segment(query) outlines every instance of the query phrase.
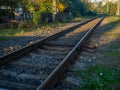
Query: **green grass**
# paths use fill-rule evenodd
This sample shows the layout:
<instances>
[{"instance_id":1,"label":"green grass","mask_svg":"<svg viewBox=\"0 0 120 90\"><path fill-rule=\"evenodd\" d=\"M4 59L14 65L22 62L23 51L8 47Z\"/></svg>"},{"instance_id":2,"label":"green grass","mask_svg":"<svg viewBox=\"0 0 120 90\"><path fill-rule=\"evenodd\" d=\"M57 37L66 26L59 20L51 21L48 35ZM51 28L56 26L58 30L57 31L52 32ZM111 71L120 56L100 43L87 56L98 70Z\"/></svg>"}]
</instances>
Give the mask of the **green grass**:
<instances>
[{"instance_id":1,"label":"green grass","mask_svg":"<svg viewBox=\"0 0 120 90\"><path fill-rule=\"evenodd\" d=\"M72 20L73 22L82 21L86 19L92 18L96 16L80 16L82 17L77 17Z\"/></svg>"},{"instance_id":2,"label":"green grass","mask_svg":"<svg viewBox=\"0 0 120 90\"><path fill-rule=\"evenodd\" d=\"M117 57L115 56L120 56L120 51L112 51L112 50L106 53L107 56Z\"/></svg>"},{"instance_id":3,"label":"green grass","mask_svg":"<svg viewBox=\"0 0 120 90\"><path fill-rule=\"evenodd\" d=\"M109 40L105 42L104 46L104 50L102 50L102 53L100 53L96 54L96 66L92 66L85 69L87 70L80 71L82 70L75 71L74 74L79 77L82 82L80 86L72 86L72 89L70 90L120 90L120 60L119 62L120 58L120 40L119 36L116 35L120 35L119 33L120 27L120 18L118 17L110 17L106 18L106 20L108 24L109 26L110 24L110 28L108 27L109 30L106 29L105 32L108 32L104 34L106 39L107 37L108 39Z\"/></svg>"},{"instance_id":4,"label":"green grass","mask_svg":"<svg viewBox=\"0 0 120 90\"><path fill-rule=\"evenodd\" d=\"M103 52L103 56L108 57L120 57L120 40L119 42L120 38L119 40L120 34L120 17L115 17L111 16L113 17L109 17L105 20L110 23L109 24L109 26L112 28L109 28L108 32L106 28L106 30L104 34L104 36L110 40L109 42L106 41L107 44L106 45L106 49L105 50L107 51ZM108 47L107 45L108 43L109 45Z\"/></svg>"},{"instance_id":5,"label":"green grass","mask_svg":"<svg viewBox=\"0 0 120 90\"><path fill-rule=\"evenodd\" d=\"M17 36L15 35L19 33L24 33L24 30L22 29L7 29L5 30L0 30L0 40L5 40L9 39L9 37L13 36Z\"/></svg>"},{"instance_id":6,"label":"green grass","mask_svg":"<svg viewBox=\"0 0 120 90\"><path fill-rule=\"evenodd\" d=\"M53 30L51 29L56 27L65 25L65 23L53 23L55 24L51 23L49 24L43 24L31 27L32 28L25 28L17 29L19 28L15 29L10 28L6 29L0 29L0 40L6 40L13 36L19 36L19 35L24 33L29 32L36 30L43 30L41 29L47 30L51 30L49 29Z\"/></svg>"},{"instance_id":7,"label":"green grass","mask_svg":"<svg viewBox=\"0 0 120 90\"><path fill-rule=\"evenodd\" d=\"M120 44L119 40L114 42L107 48L106 49L106 53L105 51L103 55L107 57L110 57L108 56L113 57L120 57Z\"/></svg>"},{"instance_id":8,"label":"green grass","mask_svg":"<svg viewBox=\"0 0 120 90\"><path fill-rule=\"evenodd\" d=\"M116 89L119 88L120 90L120 86L118 87L116 85L117 84L119 84L120 85L120 67L110 68L103 66L94 66L87 69L88 70L80 71L75 71L75 75L76 75L82 78L82 83L83 81L82 85L78 86L72 88L71 90L118 90Z\"/></svg>"},{"instance_id":9,"label":"green grass","mask_svg":"<svg viewBox=\"0 0 120 90\"><path fill-rule=\"evenodd\" d=\"M107 19L109 23L119 20L120 20L120 17L115 16L111 16L107 18L110 18L108 19ZM116 24L115 22L114 24Z\"/></svg>"},{"instance_id":10,"label":"green grass","mask_svg":"<svg viewBox=\"0 0 120 90\"><path fill-rule=\"evenodd\" d=\"M25 31L22 29L7 29L5 30L0 30L0 36L12 36L16 34L16 33L20 33Z\"/></svg>"},{"instance_id":11,"label":"green grass","mask_svg":"<svg viewBox=\"0 0 120 90\"><path fill-rule=\"evenodd\" d=\"M85 19L89 18L91 17L81 17L83 18L79 18L64 22L60 22L45 24L35 25L31 25L33 26L29 28L25 28L29 25L25 22L21 22L18 26L20 28L14 29L11 28L7 29L0 29L0 40L6 40L10 38L8 37L17 36L18 36L23 33L30 32L36 30L43 30L41 29L46 30L52 30L52 28L59 27L60 26L64 26L65 24L66 23L76 21L81 21Z\"/></svg>"},{"instance_id":12,"label":"green grass","mask_svg":"<svg viewBox=\"0 0 120 90\"><path fill-rule=\"evenodd\" d=\"M6 36L0 36L0 41L2 41L5 40L3 41L10 39Z\"/></svg>"}]
</instances>

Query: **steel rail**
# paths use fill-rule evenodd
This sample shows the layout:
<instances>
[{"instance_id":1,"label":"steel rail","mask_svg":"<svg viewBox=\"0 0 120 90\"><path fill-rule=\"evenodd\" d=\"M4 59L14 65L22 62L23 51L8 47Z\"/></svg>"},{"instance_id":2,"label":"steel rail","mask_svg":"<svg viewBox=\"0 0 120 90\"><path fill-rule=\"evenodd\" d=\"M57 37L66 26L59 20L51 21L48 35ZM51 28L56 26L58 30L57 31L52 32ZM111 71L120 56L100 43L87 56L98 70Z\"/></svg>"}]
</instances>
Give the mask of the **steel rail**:
<instances>
[{"instance_id":1,"label":"steel rail","mask_svg":"<svg viewBox=\"0 0 120 90\"><path fill-rule=\"evenodd\" d=\"M89 19L79 23L79 24L76 25L64 30L65 31L61 31L53 35L47 37L35 42L35 43L28 45L27 45L20 49L16 50L11 53L7 54L4 56L0 57L0 65L3 65L7 62L12 60L16 58L18 58L27 53L38 47L46 41L50 40L54 38L56 38L60 36L70 32L83 25L101 16L96 16L98 17L95 17L91 19Z\"/></svg>"},{"instance_id":2,"label":"steel rail","mask_svg":"<svg viewBox=\"0 0 120 90\"><path fill-rule=\"evenodd\" d=\"M54 86L59 80L63 73L64 72L66 71L72 61L77 57L78 53L79 50L80 52L80 49L85 41L86 40L92 35L94 31L101 23L105 17L106 16L103 16L98 23L93 26L82 38L78 43L70 52L69 54L68 52L68 54L62 61L53 71L43 82L40 86L37 86L39 87L35 90L51 90Z\"/></svg>"}]
</instances>

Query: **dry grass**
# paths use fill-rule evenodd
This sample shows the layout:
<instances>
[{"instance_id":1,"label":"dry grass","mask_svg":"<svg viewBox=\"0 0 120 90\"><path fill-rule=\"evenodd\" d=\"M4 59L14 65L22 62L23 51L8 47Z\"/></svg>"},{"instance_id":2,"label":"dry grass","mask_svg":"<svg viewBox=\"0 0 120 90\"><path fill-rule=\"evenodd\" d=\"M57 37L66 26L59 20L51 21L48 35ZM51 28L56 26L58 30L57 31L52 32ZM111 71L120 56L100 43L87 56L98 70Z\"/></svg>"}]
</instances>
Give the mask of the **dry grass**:
<instances>
[{"instance_id":1,"label":"dry grass","mask_svg":"<svg viewBox=\"0 0 120 90\"><path fill-rule=\"evenodd\" d=\"M89 18L93 18L91 17L83 17L81 18L76 18L68 22L59 22L46 24L34 25L30 22L29 23L25 22L23 22L19 23L18 28L14 29L14 28L1 29L0 27L0 40L5 40L10 38L8 37L17 36L29 36L30 34L30 36L34 34L35 33L42 33L42 35L43 35L43 31L46 35L43 36L49 36L48 35L48 34L52 33L52 35L54 31L55 33L58 27L67 27L65 28L72 26L73 23L75 22L82 21ZM30 28L29 26L30 23Z\"/></svg>"},{"instance_id":2,"label":"dry grass","mask_svg":"<svg viewBox=\"0 0 120 90\"><path fill-rule=\"evenodd\" d=\"M37 32L37 33L43 30L45 31L49 31L54 29L52 28L59 27L66 25L65 23L57 23L55 24L42 25L35 27L34 26L30 28L26 28L18 29L20 28L12 29L14 28L4 29L0 29L0 40L5 40L10 38L8 37L19 36L29 36L30 34L30 36L35 33Z\"/></svg>"},{"instance_id":3,"label":"dry grass","mask_svg":"<svg viewBox=\"0 0 120 90\"><path fill-rule=\"evenodd\" d=\"M116 17L107 17L103 22L100 28L99 29L101 34L96 38L96 43L97 43L99 47L96 49L96 53L94 53L94 57L96 57L94 61L94 62L93 66L89 66L84 70L83 71L79 70L75 72L74 73L79 76L80 80L82 80L82 82L80 86L72 86L74 87L70 90L120 90L120 18Z\"/></svg>"},{"instance_id":4,"label":"dry grass","mask_svg":"<svg viewBox=\"0 0 120 90\"><path fill-rule=\"evenodd\" d=\"M100 38L102 42L101 41L102 44L101 45L110 43L120 38L120 18L118 17L107 17L102 24L103 27L101 28L104 32L102 36Z\"/></svg>"},{"instance_id":5,"label":"dry grass","mask_svg":"<svg viewBox=\"0 0 120 90\"><path fill-rule=\"evenodd\" d=\"M104 25L104 30L103 28L101 29L105 31L104 32L98 39L100 39L97 41L101 41L99 43L100 47L97 54L96 55L97 59L98 59L96 63L96 64L112 67L117 66L115 67L120 66L120 57L119 59L120 55L120 18L118 17L109 17L105 19L102 25Z\"/></svg>"}]
</instances>

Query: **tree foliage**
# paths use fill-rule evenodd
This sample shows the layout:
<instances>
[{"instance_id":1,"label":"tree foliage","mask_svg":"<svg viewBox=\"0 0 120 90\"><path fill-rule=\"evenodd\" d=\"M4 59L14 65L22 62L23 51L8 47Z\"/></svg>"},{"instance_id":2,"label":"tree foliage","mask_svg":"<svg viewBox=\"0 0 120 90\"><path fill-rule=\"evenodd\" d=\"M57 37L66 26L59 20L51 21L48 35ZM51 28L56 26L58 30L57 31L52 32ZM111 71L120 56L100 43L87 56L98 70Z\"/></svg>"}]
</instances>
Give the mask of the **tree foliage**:
<instances>
[{"instance_id":1,"label":"tree foliage","mask_svg":"<svg viewBox=\"0 0 120 90\"><path fill-rule=\"evenodd\" d=\"M109 2L105 4L102 8L102 12L108 14L112 15L116 15L117 7L117 3L116 3Z\"/></svg>"},{"instance_id":2,"label":"tree foliage","mask_svg":"<svg viewBox=\"0 0 120 90\"><path fill-rule=\"evenodd\" d=\"M90 11L89 7L90 5L89 0L66 0L68 1L64 0L59 0L62 4L63 2L66 7L64 11L65 12L71 12L71 13L75 15L73 16L78 16L85 15L89 12L87 11Z\"/></svg>"},{"instance_id":3,"label":"tree foliage","mask_svg":"<svg viewBox=\"0 0 120 90\"><path fill-rule=\"evenodd\" d=\"M18 7L19 3L20 5L20 0L0 0L0 6L10 7L13 11L16 7Z\"/></svg>"},{"instance_id":4,"label":"tree foliage","mask_svg":"<svg viewBox=\"0 0 120 90\"><path fill-rule=\"evenodd\" d=\"M61 3L59 3L57 7L59 11L59 12L63 12L64 11L66 7L65 4Z\"/></svg>"},{"instance_id":5,"label":"tree foliage","mask_svg":"<svg viewBox=\"0 0 120 90\"><path fill-rule=\"evenodd\" d=\"M43 18L41 17L48 16L45 18L49 17L50 13L52 14L53 10L52 0L0 0L0 6L7 6L5 7L9 6L13 11L16 7L21 6L22 8L24 13L32 13L33 17L33 21L36 23L40 20ZM87 15L89 13L90 9L90 5L89 0L56 0L57 2L57 12L60 13L70 13L74 15L75 16ZM46 14L48 15L45 15Z\"/></svg>"}]
</instances>

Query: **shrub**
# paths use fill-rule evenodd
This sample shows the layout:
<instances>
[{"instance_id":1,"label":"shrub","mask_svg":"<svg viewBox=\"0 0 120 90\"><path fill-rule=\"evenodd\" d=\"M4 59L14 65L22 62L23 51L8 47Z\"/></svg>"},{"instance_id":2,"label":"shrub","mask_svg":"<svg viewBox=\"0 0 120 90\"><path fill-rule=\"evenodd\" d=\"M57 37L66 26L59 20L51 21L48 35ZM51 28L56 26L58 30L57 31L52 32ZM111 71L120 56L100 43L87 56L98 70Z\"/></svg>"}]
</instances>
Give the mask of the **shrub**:
<instances>
[{"instance_id":1,"label":"shrub","mask_svg":"<svg viewBox=\"0 0 120 90\"><path fill-rule=\"evenodd\" d=\"M15 15L13 14L15 13L8 9L0 9L0 21L1 23L6 22L9 20L14 19Z\"/></svg>"},{"instance_id":2,"label":"shrub","mask_svg":"<svg viewBox=\"0 0 120 90\"><path fill-rule=\"evenodd\" d=\"M46 23L53 21L52 20L52 13L48 12L43 12L39 11L33 14L33 21L35 24Z\"/></svg>"}]
</instances>

